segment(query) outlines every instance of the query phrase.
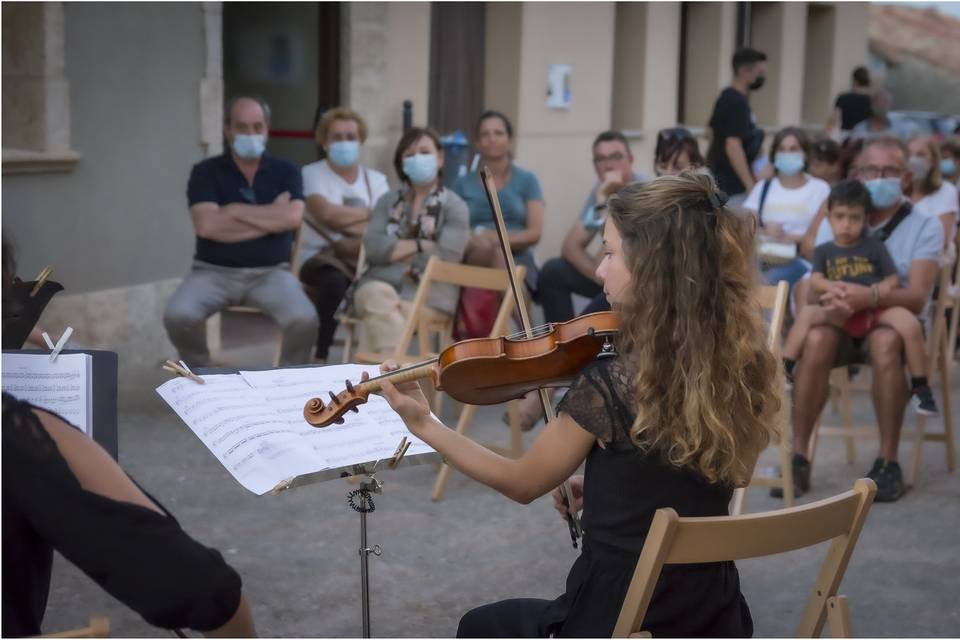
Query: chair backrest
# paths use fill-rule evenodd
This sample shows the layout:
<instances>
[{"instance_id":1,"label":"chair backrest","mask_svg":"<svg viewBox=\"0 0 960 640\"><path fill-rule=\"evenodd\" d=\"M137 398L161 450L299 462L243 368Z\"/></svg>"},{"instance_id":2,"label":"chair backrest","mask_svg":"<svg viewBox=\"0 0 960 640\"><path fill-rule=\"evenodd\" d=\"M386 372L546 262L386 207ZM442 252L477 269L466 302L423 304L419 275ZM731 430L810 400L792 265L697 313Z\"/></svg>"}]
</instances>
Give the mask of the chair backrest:
<instances>
[{"instance_id":1,"label":"chair backrest","mask_svg":"<svg viewBox=\"0 0 960 640\"><path fill-rule=\"evenodd\" d=\"M931 314L931 325L927 334L927 345L928 365L932 371L937 361L937 352L941 344L941 340L944 334L948 329L946 317L946 309L953 306L951 296L951 282L953 274L952 264L940 268L938 287L939 291L937 297L933 302Z\"/></svg>"},{"instance_id":2,"label":"chair backrest","mask_svg":"<svg viewBox=\"0 0 960 640\"><path fill-rule=\"evenodd\" d=\"M781 336L789 298L789 283L782 280L775 286L769 285L760 287L757 295L757 299L762 310L771 312L771 317L768 329L768 338L767 343L768 347L775 355L779 355L781 344Z\"/></svg>"},{"instance_id":3,"label":"chair backrest","mask_svg":"<svg viewBox=\"0 0 960 640\"><path fill-rule=\"evenodd\" d=\"M414 334L419 327L419 315L425 304L432 284L437 283L451 284L461 287L470 287L505 292L510 291L510 282L506 270L446 262L435 256L431 256L421 277L419 285L413 300L411 312L395 352L397 358L402 358L406 353ZM504 295L493 325L492 335L499 335L503 330L514 307L513 295ZM525 275L525 267L521 265L516 267L515 273L518 282L522 282Z\"/></svg>"},{"instance_id":4,"label":"chair backrest","mask_svg":"<svg viewBox=\"0 0 960 640\"><path fill-rule=\"evenodd\" d=\"M614 637L629 637L639 632L663 565L718 562L779 554L833 540L815 584L797 635L801 637L819 637L827 614L826 603L829 598L835 596L876 492L876 485L871 479L856 480L851 491L807 505L763 513L735 516L680 518L672 508L659 509L656 513L637 564L614 631Z\"/></svg>"}]
</instances>

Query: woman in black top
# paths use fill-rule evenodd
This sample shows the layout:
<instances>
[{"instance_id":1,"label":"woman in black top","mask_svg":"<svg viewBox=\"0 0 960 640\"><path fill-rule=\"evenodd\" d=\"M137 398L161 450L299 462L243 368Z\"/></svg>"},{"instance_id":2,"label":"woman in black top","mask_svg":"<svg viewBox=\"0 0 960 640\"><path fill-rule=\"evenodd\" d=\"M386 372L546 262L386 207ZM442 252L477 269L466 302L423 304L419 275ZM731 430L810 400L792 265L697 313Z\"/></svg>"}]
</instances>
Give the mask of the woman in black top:
<instances>
[{"instance_id":1,"label":"woman in black top","mask_svg":"<svg viewBox=\"0 0 960 640\"><path fill-rule=\"evenodd\" d=\"M770 441L779 404L777 363L764 344L764 330L754 296L759 278L754 266L752 222L729 211L710 177L693 171L628 186L608 202L609 216L604 229L604 255L597 271L610 302L621 310L618 358L590 364L578 377L559 406L559 412L520 460L506 459L434 421L418 384L384 385L384 395L412 431L437 449L452 466L520 502L527 503L552 490L585 462L584 550L569 573L565 593L555 600L509 600L474 609L463 616L457 634L465 637L610 636L656 509L671 506L682 516L725 516L733 488L748 483L758 455ZM741 594L736 566L731 563L668 566L661 576L642 628L657 636L744 636L753 633L749 611ZM397 367L391 361L383 366L386 372Z\"/></svg>"},{"instance_id":2,"label":"woman in black top","mask_svg":"<svg viewBox=\"0 0 960 640\"><path fill-rule=\"evenodd\" d=\"M2 393L2 568L3 598L2 636L10 637L40 634L50 585L53 550L58 551L113 596L143 616L148 623L163 628L191 628L213 636L254 636L253 619L241 592L241 579L216 550L203 546L188 536L170 513L132 481L102 448L59 417Z\"/></svg>"}]
</instances>

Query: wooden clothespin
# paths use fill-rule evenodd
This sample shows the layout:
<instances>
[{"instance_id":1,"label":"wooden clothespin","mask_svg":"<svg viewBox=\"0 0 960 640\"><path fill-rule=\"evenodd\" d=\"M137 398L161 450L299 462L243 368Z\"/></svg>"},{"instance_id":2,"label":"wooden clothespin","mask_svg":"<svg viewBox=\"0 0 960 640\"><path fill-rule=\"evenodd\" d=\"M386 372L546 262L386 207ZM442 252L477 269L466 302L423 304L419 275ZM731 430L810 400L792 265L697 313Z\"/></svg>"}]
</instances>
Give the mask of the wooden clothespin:
<instances>
[{"instance_id":1,"label":"wooden clothespin","mask_svg":"<svg viewBox=\"0 0 960 640\"><path fill-rule=\"evenodd\" d=\"M411 443L407 439L405 435L400 442L388 465L391 470L396 469L405 454L409 448Z\"/></svg>"},{"instance_id":2,"label":"wooden clothespin","mask_svg":"<svg viewBox=\"0 0 960 640\"><path fill-rule=\"evenodd\" d=\"M73 328L68 326L56 344L53 343L47 332L43 332L42 336L46 344L51 351L49 355L49 362L55 362L61 351L66 344L73 332Z\"/></svg>"},{"instance_id":3,"label":"wooden clothespin","mask_svg":"<svg viewBox=\"0 0 960 640\"><path fill-rule=\"evenodd\" d=\"M205 380L201 377L193 373L186 364L181 360L177 363L168 359L165 363L162 368L167 371L192 380L200 384L205 384Z\"/></svg>"},{"instance_id":4,"label":"wooden clothespin","mask_svg":"<svg viewBox=\"0 0 960 640\"><path fill-rule=\"evenodd\" d=\"M38 276L37 276L35 284L28 297L34 297L39 292L43 285L52 273L52 266L48 265L43 268Z\"/></svg>"},{"instance_id":5,"label":"wooden clothespin","mask_svg":"<svg viewBox=\"0 0 960 640\"><path fill-rule=\"evenodd\" d=\"M288 478L280 482L272 489L268 493L271 495L277 495L291 488L295 478Z\"/></svg>"}]
</instances>

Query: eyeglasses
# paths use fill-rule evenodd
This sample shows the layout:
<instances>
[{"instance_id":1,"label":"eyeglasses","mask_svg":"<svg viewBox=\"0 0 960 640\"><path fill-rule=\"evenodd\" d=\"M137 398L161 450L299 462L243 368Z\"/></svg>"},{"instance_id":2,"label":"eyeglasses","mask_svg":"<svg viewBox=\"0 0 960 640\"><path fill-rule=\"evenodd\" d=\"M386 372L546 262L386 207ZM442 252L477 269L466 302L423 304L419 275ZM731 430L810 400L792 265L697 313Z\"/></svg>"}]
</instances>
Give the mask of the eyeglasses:
<instances>
[{"instance_id":1,"label":"eyeglasses","mask_svg":"<svg viewBox=\"0 0 960 640\"><path fill-rule=\"evenodd\" d=\"M660 130L658 133L658 144L664 142L669 142L676 140L684 139L693 137L691 133L688 129L681 127L674 127Z\"/></svg>"},{"instance_id":2,"label":"eyeglasses","mask_svg":"<svg viewBox=\"0 0 960 640\"><path fill-rule=\"evenodd\" d=\"M593 161L596 165L606 161L619 162L624 160L626 156L621 152L615 152L605 156L601 155L594 155Z\"/></svg>"},{"instance_id":3,"label":"eyeglasses","mask_svg":"<svg viewBox=\"0 0 960 640\"><path fill-rule=\"evenodd\" d=\"M866 180L875 179L879 177L886 178L898 178L902 177L904 173L904 169L897 167L878 167L874 165L867 165L858 168L858 176Z\"/></svg>"},{"instance_id":4,"label":"eyeglasses","mask_svg":"<svg viewBox=\"0 0 960 640\"><path fill-rule=\"evenodd\" d=\"M244 201L249 204L257 204L256 198L256 194L253 188L248 186L249 187L243 187L239 189L239 192Z\"/></svg>"}]
</instances>

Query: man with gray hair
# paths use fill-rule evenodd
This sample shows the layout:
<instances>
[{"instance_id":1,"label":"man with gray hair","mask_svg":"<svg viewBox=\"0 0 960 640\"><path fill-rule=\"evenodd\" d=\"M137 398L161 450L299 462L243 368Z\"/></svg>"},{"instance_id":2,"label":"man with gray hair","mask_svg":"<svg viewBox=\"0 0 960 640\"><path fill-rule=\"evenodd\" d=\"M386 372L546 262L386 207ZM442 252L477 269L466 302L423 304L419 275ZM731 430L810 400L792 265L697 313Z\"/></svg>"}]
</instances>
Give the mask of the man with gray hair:
<instances>
[{"instance_id":1,"label":"man with gray hair","mask_svg":"<svg viewBox=\"0 0 960 640\"><path fill-rule=\"evenodd\" d=\"M187 196L196 237L196 246L192 268L169 301L164 316L165 327L181 358L191 366L208 366L210 357L206 342L205 323L208 317L229 305L247 305L259 308L276 320L283 332L281 364L299 364L309 362L318 324L313 306L290 270L293 235L301 224L304 207L300 169L292 163L264 153L269 127L269 107L257 98L239 97L228 103L225 115L224 134L228 146L222 155L206 159L193 166L187 189Z\"/></svg>"}]
</instances>

